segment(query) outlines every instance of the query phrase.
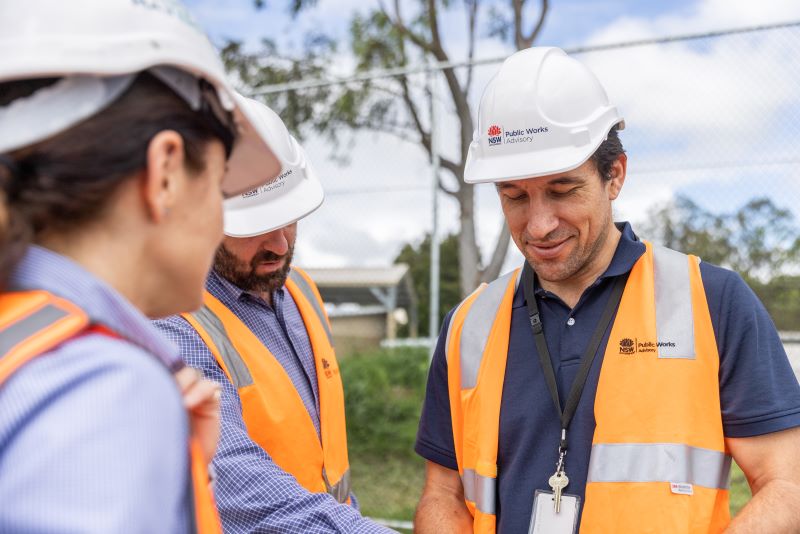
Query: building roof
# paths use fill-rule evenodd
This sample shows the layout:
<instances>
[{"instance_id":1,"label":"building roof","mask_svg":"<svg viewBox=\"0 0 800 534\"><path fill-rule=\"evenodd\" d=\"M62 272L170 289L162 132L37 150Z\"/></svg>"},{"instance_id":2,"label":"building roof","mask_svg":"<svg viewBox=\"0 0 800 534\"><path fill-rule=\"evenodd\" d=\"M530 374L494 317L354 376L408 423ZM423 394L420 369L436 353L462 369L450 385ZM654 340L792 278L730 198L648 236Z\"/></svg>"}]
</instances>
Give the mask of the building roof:
<instances>
[{"instance_id":1,"label":"building roof","mask_svg":"<svg viewBox=\"0 0 800 534\"><path fill-rule=\"evenodd\" d=\"M411 308L416 306L416 297L407 263L383 267L305 268L303 269L317 285L323 299L328 305L337 306L344 304L357 304L363 306L382 306L389 311L396 307Z\"/></svg>"},{"instance_id":2,"label":"building roof","mask_svg":"<svg viewBox=\"0 0 800 534\"><path fill-rule=\"evenodd\" d=\"M319 287L353 287L386 287L397 286L408 272L410 267L406 264L398 264L385 267L356 267L334 268L303 268Z\"/></svg>"}]
</instances>

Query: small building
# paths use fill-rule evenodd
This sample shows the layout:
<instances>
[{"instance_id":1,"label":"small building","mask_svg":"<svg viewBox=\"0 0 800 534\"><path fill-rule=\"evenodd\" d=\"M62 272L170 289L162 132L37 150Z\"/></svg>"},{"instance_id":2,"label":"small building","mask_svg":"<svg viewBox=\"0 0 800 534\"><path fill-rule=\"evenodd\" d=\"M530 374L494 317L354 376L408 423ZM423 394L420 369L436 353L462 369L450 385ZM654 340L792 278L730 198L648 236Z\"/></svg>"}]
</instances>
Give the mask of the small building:
<instances>
[{"instance_id":1,"label":"small building","mask_svg":"<svg viewBox=\"0 0 800 534\"><path fill-rule=\"evenodd\" d=\"M337 354L343 356L350 353L377 348L384 339L396 339L399 325L407 324L410 337L417 337L417 302L408 265L397 264L386 267L364 268L351 267L339 268L308 268L304 269L316 284L326 305L326 310L331 322Z\"/></svg>"}]
</instances>

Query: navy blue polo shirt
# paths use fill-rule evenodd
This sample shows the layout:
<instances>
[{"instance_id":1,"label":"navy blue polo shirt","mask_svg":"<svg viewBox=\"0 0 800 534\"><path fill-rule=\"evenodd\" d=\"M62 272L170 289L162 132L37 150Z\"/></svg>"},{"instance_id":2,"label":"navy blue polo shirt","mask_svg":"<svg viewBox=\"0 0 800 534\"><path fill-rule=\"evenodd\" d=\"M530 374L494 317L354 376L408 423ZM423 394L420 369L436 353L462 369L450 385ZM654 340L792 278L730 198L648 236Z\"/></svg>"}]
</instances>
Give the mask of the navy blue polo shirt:
<instances>
[{"instance_id":1,"label":"navy blue polo shirt","mask_svg":"<svg viewBox=\"0 0 800 534\"><path fill-rule=\"evenodd\" d=\"M737 273L702 262L700 268L720 356L719 380L723 427L726 437L749 437L800 426L800 389L773 323L764 307ZM521 286L514 296L507 363L501 406L498 455L498 533L527 532L535 489L549 490L548 479L555 471L560 431L559 419L544 378L529 323L524 293ZM556 295L537 286L535 292L555 373L562 406L578 370L580 360L610 295L613 279L630 271L645 249L627 223L619 225L622 236L609 267L583 294L572 310ZM453 470L457 469L452 433L448 392L446 355L444 347L452 310L446 318L432 361L415 450L426 459ZM566 458L566 471L570 479L566 493L579 494L583 501L594 427L594 400L605 347L611 330L609 325L594 361L581 399L568 431L569 451ZM636 391L631 391L631 402L636 402Z\"/></svg>"}]
</instances>

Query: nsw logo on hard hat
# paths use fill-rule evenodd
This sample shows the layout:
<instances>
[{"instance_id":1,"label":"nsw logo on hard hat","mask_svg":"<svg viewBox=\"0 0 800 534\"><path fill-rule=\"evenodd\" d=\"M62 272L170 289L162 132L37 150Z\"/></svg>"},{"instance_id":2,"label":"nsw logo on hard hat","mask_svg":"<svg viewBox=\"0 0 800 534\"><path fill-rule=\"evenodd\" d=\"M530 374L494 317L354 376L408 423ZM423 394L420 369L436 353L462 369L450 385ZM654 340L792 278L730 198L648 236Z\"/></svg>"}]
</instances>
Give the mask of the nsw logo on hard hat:
<instances>
[{"instance_id":1,"label":"nsw logo on hard hat","mask_svg":"<svg viewBox=\"0 0 800 534\"><path fill-rule=\"evenodd\" d=\"M491 125L488 130L488 138L489 146L499 145L502 144L502 128L496 125Z\"/></svg>"}]
</instances>

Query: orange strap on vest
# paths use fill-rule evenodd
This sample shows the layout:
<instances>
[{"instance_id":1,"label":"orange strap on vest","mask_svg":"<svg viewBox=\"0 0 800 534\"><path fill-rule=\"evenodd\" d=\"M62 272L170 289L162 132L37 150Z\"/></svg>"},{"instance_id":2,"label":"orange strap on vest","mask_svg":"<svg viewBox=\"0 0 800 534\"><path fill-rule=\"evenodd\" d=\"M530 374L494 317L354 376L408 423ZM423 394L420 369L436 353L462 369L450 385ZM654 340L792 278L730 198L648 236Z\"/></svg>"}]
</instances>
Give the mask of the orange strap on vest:
<instances>
[{"instance_id":1,"label":"orange strap on vest","mask_svg":"<svg viewBox=\"0 0 800 534\"><path fill-rule=\"evenodd\" d=\"M243 418L251 439L265 450L283 470L293 475L304 488L315 493L329 492L340 502L349 502L350 482L344 408L344 396L329 325L322 300L316 287L304 272L293 267L286 282L286 287L297 305L309 336L316 365L320 411L320 436L318 436L311 418L291 380L279 362L242 321L214 296L206 292L202 310L183 316L196 330L238 392L241 401Z\"/></svg>"},{"instance_id":2,"label":"orange strap on vest","mask_svg":"<svg viewBox=\"0 0 800 534\"><path fill-rule=\"evenodd\" d=\"M92 325L86 313L69 301L57 297L46 291L27 291L0 293L0 386L26 363L77 336L94 331L113 336L113 332L104 327ZM191 443L191 465L194 496L193 501L197 534L222 534L214 501L210 491L207 467L203 461L199 448L195 443Z\"/></svg>"},{"instance_id":3,"label":"orange strap on vest","mask_svg":"<svg viewBox=\"0 0 800 534\"><path fill-rule=\"evenodd\" d=\"M632 267L605 351L595 401L595 428L581 527L581 533L632 532L677 533L721 532L729 522L728 491L730 459L725 450L720 408L718 374L719 357L697 258L646 243L646 252ZM500 407L510 331L511 304L518 280L516 271L478 290L461 304L453 316L447 339L449 392L456 452L468 507L475 517L474 532L495 532L496 468Z\"/></svg>"}]
</instances>

